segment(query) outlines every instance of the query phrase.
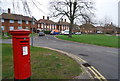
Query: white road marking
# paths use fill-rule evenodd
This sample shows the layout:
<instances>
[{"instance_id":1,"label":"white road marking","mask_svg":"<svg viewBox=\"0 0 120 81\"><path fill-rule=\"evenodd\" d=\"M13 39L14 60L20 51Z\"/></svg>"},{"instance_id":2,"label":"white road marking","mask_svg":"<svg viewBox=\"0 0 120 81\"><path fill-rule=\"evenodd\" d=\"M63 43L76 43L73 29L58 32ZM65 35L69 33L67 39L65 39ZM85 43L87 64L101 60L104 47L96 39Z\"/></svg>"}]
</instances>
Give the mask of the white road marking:
<instances>
[{"instance_id":1,"label":"white road marking","mask_svg":"<svg viewBox=\"0 0 120 81\"><path fill-rule=\"evenodd\" d=\"M111 53L118 54L118 50L117 52L110 51L106 51L106 52Z\"/></svg>"}]
</instances>

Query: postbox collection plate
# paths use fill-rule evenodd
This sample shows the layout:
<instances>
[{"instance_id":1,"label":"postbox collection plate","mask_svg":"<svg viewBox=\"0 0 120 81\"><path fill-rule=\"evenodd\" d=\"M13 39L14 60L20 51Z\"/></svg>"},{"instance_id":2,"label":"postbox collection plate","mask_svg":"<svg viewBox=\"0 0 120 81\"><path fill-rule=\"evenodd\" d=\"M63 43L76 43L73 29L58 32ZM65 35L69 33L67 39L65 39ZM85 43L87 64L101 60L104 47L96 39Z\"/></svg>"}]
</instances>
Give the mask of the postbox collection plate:
<instances>
[{"instance_id":1,"label":"postbox collection plate","mask_svg":"<svg viewBox=\"0 0 120 81\"><path fill-rule=\"evenodd\" d=\"M28 46L23 46L23 55L28 55Z\"/></svg>"}]
</instances>

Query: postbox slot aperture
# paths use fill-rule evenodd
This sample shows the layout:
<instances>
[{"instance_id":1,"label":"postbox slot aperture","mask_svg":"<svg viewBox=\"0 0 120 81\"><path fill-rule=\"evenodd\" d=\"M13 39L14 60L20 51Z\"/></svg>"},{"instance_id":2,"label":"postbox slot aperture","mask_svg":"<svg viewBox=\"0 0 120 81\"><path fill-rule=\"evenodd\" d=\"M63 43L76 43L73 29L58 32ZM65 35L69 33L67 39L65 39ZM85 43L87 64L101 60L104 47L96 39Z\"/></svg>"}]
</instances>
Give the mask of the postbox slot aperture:
<instances>
[{"instance_id":1,"label":"postbox slot aperture","mask_svg":"<svg viewBox=\"0 0 120 81\"><path fill-rule=\"evenodd\" d=\"M28 41L19 41L22 43L28 43Z\"/></svg>"}]
</instances>

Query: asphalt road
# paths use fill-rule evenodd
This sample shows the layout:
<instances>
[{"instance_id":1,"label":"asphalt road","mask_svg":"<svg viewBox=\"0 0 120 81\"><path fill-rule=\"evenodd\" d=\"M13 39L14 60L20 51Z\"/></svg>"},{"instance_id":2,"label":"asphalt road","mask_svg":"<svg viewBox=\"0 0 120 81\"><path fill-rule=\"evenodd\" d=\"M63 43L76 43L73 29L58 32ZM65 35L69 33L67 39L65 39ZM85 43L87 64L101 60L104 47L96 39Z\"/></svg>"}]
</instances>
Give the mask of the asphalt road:
<instances>
[{"instance_id":1,"label":"asphalt road","mask_svg":"<svg viewBox=\"0 0 120 81\"><path fill-rule=\"evenodd\" d=\"M84 44L77 43L71 42L55 39L53 35L45 35L47 36L42 36L35 39L34 42L34 46L39 46L48 47L64 51L66 51L66 52L74 54L88 62L88 63L96 68L105 78L110 79L118 79L118 49L116 48L112 48L99 46ZM10 40L5 40L1 41L0 39L0 43L12 43L12 41Z\"/></svg>"},{"instance_id":2,"label":"asphalt road","mask_svg":"<svg viewBox=\"0 0 120 81\"><path fill-rule=\"evenodd\" d=\"M112 48L99 46L84 44L70 42L61 40L55 39L53 35L48 35L39 37L38 38L34 40L34 45L37 46L41 46L48 47L60 50L65 51L69 53L71 53L77 55L79 57L80 57L85 60L90 64L96 68L105 78L110 79L118 79L118 49L116 48Z\"/></svg>"}]
</instances>

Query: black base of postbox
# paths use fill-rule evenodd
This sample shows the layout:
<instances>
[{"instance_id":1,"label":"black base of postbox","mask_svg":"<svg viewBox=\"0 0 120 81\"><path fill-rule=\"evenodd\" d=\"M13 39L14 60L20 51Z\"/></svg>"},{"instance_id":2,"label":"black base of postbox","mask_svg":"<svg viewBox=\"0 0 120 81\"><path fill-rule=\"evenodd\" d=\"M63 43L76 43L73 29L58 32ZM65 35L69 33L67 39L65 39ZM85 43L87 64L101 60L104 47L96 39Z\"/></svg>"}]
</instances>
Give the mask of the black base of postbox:
<instances>
[{"instance_id":1,"label":"black base of postbox","mask_svg":"<svg viewBox=\"0 0 120 81\"><path fill-rule=\"evenodd\" d=\"M30 77L26 79L14 79L14 81L31 81L31 78Z\"/></svg>"}]
</instances>

